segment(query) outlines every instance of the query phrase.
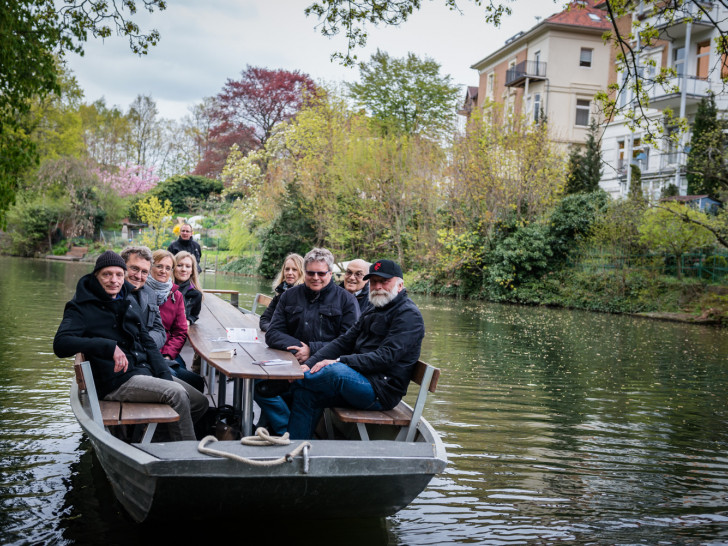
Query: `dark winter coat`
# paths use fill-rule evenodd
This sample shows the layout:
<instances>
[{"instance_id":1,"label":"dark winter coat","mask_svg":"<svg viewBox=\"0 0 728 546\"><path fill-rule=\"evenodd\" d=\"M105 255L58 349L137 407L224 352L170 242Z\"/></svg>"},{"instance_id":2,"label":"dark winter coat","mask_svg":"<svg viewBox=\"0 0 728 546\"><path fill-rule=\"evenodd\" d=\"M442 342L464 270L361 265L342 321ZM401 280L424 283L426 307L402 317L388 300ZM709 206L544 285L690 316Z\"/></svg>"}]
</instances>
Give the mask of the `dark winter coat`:
<instances>
[{"instance_id":1,"label":"dark winter coat","mask_svg":"<svg viewBox=\"0 0 728 546\"><path fill-rule=\"evenodd\" d=\"M90 361L99 399L118 388L134 375L147 375L172 380L169 368L142 322L141 310L135 299L126 297L135 287L126 281L122 289L124 297L114 300L108 295L93 274L87 274L79 280L74 298L66 304L62 320L54 339L53 350L58 357L65 358L80 352ZM128 366L126 371L114 372L114 352L117 345L126 354Z\"/></svg>"},{"instance_id":2,"label":"dark winter coat","mask_svg":"<svg viewBox=\"0 0 728 546\"><path fill-rule=\"evenodd\" d=\"M354 296L334 283L330 282L320 292L312 291L304 284L295 286L287 290L281 295L265 337L268 345L273 348L284 350L289 346L300 346L302 341L310 346L311 355L327 343L345 332L355 323L359 316L358 304Z\"/></svg>"},{"instance_id":3,"label":"dark winter coat","mask_svg":"<svg viewBox=\"0 0 728 546\"><path fill-rule=\"evenodd\" d=\"M271 301L259 319L259 328L265 332L269 329L270 323L281 296L287 289L292 287L287 282L283 281L275 288L276 294Z\"/></svg>"},{"instance_id":4,"label":"dark winter coat","mask_svg":"<svg viewBox=\"0 0 728 546\"><path fill-rule=\"evenodd\" d=\"M354 295L359 305L360 314L362 314L369 309L372 305L369 299L369 283L367 282L358 294ZM340 285L343 289L345 286L343 280Z\"/></svg>"},{"instance_id":5,"label":"dark winter coat","mask_svg":"<svg viewBox=\"0 0 728 546\"><path fill-rule=\"evenodd\" d=\"M421 345L425 332L423 318L418 308L408 297L404 288L392 302L381 308L372 306L357 322L352 328L314 354L305 364L310 367L324 359L338 359L368 378L384 409L390 409L397 405L406 393L415 365L420 355Z\"/></svg>"},{"instance_id":6,"label":"dark winter coat","mask_svg":"<svg viewBox=\"0 0 728 546\"><path fill-rule=\"evenodd\" d=\"M181 251L186 251L195 256L198 266L198 273L201 272L201 246L191 238L186 241L180 237L168 246L167 250L175 255Z\"/></svg>"},{"instance_id":7,"label":"dark winter coat","mask_svg":"<svg viewBox=\"0 0 728 546\"><path fill-rule=\"evenodd\" d=\"M187 280L179 285L179 291L184 297L184 303L186 318L192 324L196 322L199 318L202 302L202 292L200 291L192 284L190 279Z\"/></svg>"}]
</instances>

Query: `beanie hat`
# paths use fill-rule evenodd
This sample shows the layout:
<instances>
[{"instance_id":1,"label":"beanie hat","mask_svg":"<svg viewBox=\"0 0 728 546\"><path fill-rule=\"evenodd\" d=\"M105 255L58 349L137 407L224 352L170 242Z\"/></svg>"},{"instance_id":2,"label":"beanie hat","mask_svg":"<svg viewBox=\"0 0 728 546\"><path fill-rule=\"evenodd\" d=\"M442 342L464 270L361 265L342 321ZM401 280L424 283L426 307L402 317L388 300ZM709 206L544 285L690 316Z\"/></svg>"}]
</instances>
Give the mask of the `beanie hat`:
<instances>
[{"instance_id":1,"label":"beanie hat","mask_svg":"<svg viewBox=\"0 0 728 546\"><path fill-rule=\"evenodd\" d=\"M96 274L95 273L103 268L113 266L120 267L125 270L127 269L125 261L121 257L121 256L110 250L104 252L97 258L94 269L92 273Z\"/></svg>"}]
</instances>

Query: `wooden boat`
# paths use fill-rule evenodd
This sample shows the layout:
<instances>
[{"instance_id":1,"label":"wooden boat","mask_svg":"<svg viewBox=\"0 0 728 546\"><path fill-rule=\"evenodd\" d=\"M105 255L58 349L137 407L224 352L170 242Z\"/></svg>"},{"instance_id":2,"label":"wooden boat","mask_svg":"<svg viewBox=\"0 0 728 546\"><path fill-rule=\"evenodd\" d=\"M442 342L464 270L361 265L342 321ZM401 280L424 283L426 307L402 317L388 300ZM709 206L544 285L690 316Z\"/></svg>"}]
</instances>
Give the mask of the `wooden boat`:
<instances>
[{"instance_id":1,"label":"wooden boat","mask_svg":"<svg viewBox=\"0 0 728 546\"><path fill-rule=\"evenodd\" d=\"M447 463L445 449L437 433L425 419L419 420L415 441L407 442L385 439L362 441L358 439L310 440L311 447L289 462L273 466L257 466L235 460L203 454L198 451L198 442L188 441L141 444L128 444L114 436L93 420L87 398L74 383L71 392L71 405L76 418L87 435L118 499L134 520L140 521L179 515L182 508L186 516L203 518L229 515L236 518L266 518L283 515L295 518L383 517L394 514L415 499L426 487L434 475L442 471ZM220 441L213 444L214 448L256 461L276 459L292 451L300 442L295 440L288 446L246 446L237 441ZM377 438L379 432L392 437L392 430L378 431L370 428L370 437Z\"/></svg>"},{"instance_id":2,"label":"wooden boat","mask_svg":"<svg viewBox=\"0 0 728 546\"><path fill-rule=\"evenodd\" d=\"M120 503L136 522L168 517L216 518L230 516L238 519L279 517L316 519L382 517L394 514L415 499L426 487L434 475L445 469L447 458L443 443L435 430L421 415L428 391L434 392L440 370L418 361L412 381L420 385L414 409L404 403L389 412L361 412L345 409L328 412L324 436L331 439L312 439L304 450L301 441L293 441L288 445L244 445L239 441L214 441L209 447L230 455L225 457L203 453L197 441L157 442L126 443L104 427L93 381L84 380L84 366L90 376L90 364L81 362L78 354L76 366L79 381L71 387L71 405L76 418L87 435ZM230 307L207 297L207 305L220 316L229 312ZM279 464L268 464L279 459Z\"/></svg>"}]
</instances>

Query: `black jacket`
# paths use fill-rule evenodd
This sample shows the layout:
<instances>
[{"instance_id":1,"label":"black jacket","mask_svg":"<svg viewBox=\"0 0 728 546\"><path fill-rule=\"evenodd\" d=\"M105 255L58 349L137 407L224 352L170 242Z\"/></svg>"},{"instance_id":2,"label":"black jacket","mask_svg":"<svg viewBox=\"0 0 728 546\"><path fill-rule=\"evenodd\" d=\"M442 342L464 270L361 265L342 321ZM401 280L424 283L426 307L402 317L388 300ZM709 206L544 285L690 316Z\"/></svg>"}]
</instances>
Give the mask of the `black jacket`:
<instances>
[{"instance_id":1,"label":"black jacket","mask_svg":"<svg viewBox=\"0 0 728 546\"><path fill-rule=\"evenodd\" d=\"M273 298L268 306L259 319L259 328L265 332L269 329L270 323L281 296L291 286L283 280L275 289L276 294Z\"/></svg>"},{"instance_id":2,"label":"black jacket","mask_svg":"<svg viewBox=\"0 0 728 546\"><path fill-rule=\"evenodd\" d=\"M201 311L202 299L202 293L191 285L190 278L188 280L178 286L179 291L184 296L185 304L185 313L188 321L192 324L196 322L199 318L199 315Z\"/></svg>"},{"instance_id":3,"label":"black jacket","mask_svg":"<svg viewBox=\"0 0 728 546\"><path fill-rule=\"evenodd\" d=\"M124 297L113 300L107 295L94 275L88 274L79 280L74 298L66 304L62 321L54 338L53 350L58 357L67 358L81 351L90 362L98 395L101 399L118 388L134 375L147 375L172 380L170 371L153 340L142 323L141 309L135 299ZM113 354L117 345L124 351L129 363L127 372L114 372ZM135 287L126 281L122 290L127 294Z\"/></svg>"},{"instance_id":4,"label":"black jacket","mask_svg":"<svg viewBox=\"0 0 728 546\"><path fill-rule=\"evenodd\" d=\"M321 360L338 358L343 362L366 377L370 381L377 396L384 409L390 409L397 405L406 392L414 367L420 355L421 345L425 332L423 318L418 308L408 297L404 288L391 303L382 308L372 307L362 315L355 325L345 333L314 354L305 364L311 367Z\"/></svg>"},{"instance_id":5,"label":"black jacket","mask_svg":"<svg viewBox=\"0 0 728 546\"><path fill-rule=\"evenodd\" d=\"M369 284L368 281L358 294L354 295L359 305L360 314L362 314L369 309L372 305L369 299ZM343 281L339 284L342 288L346 288Z\"/></svg>"},{"instance_id":6,"label":"black jacket","mask_svg":"<svg viewBox=\"0 0 728 546\"><path fill-rule=\"evenodd\" d=\"M281 295L265 336L268 347L284 350L289 346L300 346L302 341L310 346L311 355L327 343L345 332L354 324L359 316L359 309L355 297L334 283L330 282L320 292L311 291L305 284L295 286L287 290Z\"/></svg>"},{"instance_id":7,"label":"black jacket","mask_svg":"<svg viewBox=\"0 0 728 546\"><path fill-rule=\"evenodd\" d=\"M191 238L186 241L180 237L168 246L167 250L175 255L181 251L186 251L195 256L198 266L198 273L201 272L201 246Z\"/></svg>"}]
</instances>

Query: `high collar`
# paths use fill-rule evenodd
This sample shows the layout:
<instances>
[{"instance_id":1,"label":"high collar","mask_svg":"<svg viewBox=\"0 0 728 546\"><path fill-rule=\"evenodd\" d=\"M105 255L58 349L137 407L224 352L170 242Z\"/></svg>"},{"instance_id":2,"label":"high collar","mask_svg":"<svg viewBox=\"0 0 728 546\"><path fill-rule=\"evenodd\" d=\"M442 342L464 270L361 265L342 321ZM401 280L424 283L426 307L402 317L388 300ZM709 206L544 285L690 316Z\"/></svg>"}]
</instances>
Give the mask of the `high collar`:
<instances>
[{"instance_id":1,"label":"high collar","mask_svg":"<svg viewBox=\"0 0 728 546\"><path fill-rule=\"evenodd\" d=\"M318 298L322 297L330 291L332 290L335 285L331 280L326 286L319 291L314 291L304 284L303 284L306 297L307 301L311 302L315 302Z\"/></svg>"}]
</instances>

